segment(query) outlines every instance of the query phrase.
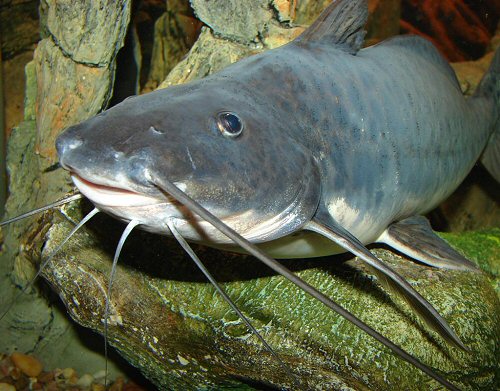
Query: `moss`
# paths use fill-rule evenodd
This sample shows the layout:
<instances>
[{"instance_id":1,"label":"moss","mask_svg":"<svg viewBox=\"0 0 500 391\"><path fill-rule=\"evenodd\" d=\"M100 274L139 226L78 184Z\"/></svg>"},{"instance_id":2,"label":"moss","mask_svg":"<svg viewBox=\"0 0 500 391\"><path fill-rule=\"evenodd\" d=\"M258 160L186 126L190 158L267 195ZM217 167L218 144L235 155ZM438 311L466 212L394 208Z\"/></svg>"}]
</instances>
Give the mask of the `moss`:
<instances>
[{"instance_id":1,"label":"moss","mask_svg":"<svg viewBox=\"0 0 500 391\"><path fill-rule=\"evenodd\" d=\"M454 233L441 233L440 235L454 247L460 251L468 258L473 261L485 272L490 276L492 285L500 298L500 228L492 228L474 232Z\"/></svg>"},{"instance_id":2,"label":"moss","mask_svg":"<svg viewBox=\"0 0 500 391\"><path fill-rule=\"evenodd\" d=\"M137 231L129 240L121 257L111 305L112 311L122 323L110 327L110 340L130 362L137 366L160 387L175 389L207 389L234 386L235 379L245 384L267 383L291 387L291 379L241 322L181 251L175 242ZM420 321L403 301L382 287L362 262L342 256L311 260L283 261L289 268L395 343L465 390L490 390L497 382L500 333L500 304L487 276L481 273L441 270L420 265L385 250L375 249L375 253L409 281L445 318L472 351L472 355L450 347ZM425 390L439 389L438 385L421 372L395 356L373 339L282 278L271 273L253 258L197 247L196 251L229 295L280 356L301 379L301 388L376 390L404 389ZM77 234L73 242L45 274L59 292L73 317L85 326L102 331L102 314L109 267L121 226L103 215L88 226L87 231ZM61 220L52 229L46 251L60 241L72 226ZM466 233L475 242L481 237ZM480 234L490 238L493 234L489 232Z\"/></svg>"}]
</instances>

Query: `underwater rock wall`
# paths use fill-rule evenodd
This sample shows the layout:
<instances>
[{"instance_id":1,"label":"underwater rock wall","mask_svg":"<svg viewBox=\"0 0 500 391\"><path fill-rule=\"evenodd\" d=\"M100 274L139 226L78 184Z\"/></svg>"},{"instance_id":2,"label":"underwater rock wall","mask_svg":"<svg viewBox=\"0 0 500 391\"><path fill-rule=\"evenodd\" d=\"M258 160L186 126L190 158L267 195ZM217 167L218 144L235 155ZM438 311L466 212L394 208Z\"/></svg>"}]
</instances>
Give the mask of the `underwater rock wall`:
<instances>
[{"instance_id":1,"label":"underwater rock wall","mask_svg":"<svg viewBox=\"0 0 500 391\"><path fill-rule=\"evenodd\" d=\"M402 33L411 33L424 36L432 41L450 61L463 61L471 59L477 59L483 56L494 33L500 16L500 3L496 0L473 1L463 0L445 0L441 1L427 0L402 0L402 16L401 25Z\"/></svg>"},{"instance_id":2,"label":"underwater rock wall","mask_svg":"<svg viewBox=\"0 0 500 391\"><path fill-rule=\"evenodd\" d=\"M129 18L130 5L128 1L104 1L98 2L44 1L41 7L42 33L43 39L38 43L33 60L26 68L26 91L24 121L12 132L8 147L8 169L10 180L10 195L6 207L6 215L10 216L53 201L63 195L68 189L69 180L65 172L51 169L56 157L54 139L66 127L94 115L106 105L111 92L114 73L114 59L123 42ZM50 219L39 216L8 226L3 231L4 239L1 250L0 273L0 309L2 313L16 300L15 304L0 323L0 351L7 352L14 350L33 353L50 367L63 366L66 360L71 361L76 368L96 371L104 369L104 359L80 340L79 333L54 301L50 303L40 294L39 287L28 289L27 294L19 297L20 287L25 287L34 275L39 261Z\"/></svg>"}]
</instances>

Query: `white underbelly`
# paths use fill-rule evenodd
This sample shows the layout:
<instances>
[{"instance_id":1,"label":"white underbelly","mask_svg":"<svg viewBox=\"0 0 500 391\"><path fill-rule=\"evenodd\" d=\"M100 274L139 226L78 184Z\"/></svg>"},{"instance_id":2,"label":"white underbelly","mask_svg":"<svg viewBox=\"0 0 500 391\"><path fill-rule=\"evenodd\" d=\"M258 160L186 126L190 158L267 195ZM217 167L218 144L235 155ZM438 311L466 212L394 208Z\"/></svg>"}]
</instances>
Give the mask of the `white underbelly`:
<instances>
[{"instance_id":1,"label":"white underbelly","mask_svg":"<svg viewBox=\"0 0 500 391\"><path fill-rule=\"evenodd\" d=\"M282 238L267 242L257 244L258 247L264 251L271 257L280 259L303 258L309 258L325 256L347 252L345 250L321 235L308 231L301 231ZM208 245L222 249L242 253L246 253L243 249L233 246L227 246L221 245L213 246L213 244L205 243Z\"/></svg>"}]
</instances>

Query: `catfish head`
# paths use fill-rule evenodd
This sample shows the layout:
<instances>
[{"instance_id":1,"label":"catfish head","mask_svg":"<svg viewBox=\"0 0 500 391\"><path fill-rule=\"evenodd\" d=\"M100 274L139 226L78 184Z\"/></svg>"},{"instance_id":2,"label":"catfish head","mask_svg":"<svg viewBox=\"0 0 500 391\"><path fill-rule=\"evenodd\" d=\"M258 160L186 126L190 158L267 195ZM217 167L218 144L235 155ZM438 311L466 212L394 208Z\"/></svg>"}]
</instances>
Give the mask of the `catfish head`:
<instances>
[{"instance_id":1,"label":"catfish head","mask_svg":"<svg viewBox=\"0 0 500 391\"><path fill-rule=\"evenodd\" d=\"M301 229L313 216L318 206L320 194L319 173L311 153L287 134L287 118L257 92L249 91L236 79L214 75L202 80L130 98L91 119L67 129L56 141L61 166L69 171L76 186L98 209L126 222L136 219L146 231L169 235L167 221L173 222L178 231L188 240L219 246L231 243L227 238L157 187L158 179L165 178L239 233L257 244L283 237Z\"/></svg>"}]
</instances>

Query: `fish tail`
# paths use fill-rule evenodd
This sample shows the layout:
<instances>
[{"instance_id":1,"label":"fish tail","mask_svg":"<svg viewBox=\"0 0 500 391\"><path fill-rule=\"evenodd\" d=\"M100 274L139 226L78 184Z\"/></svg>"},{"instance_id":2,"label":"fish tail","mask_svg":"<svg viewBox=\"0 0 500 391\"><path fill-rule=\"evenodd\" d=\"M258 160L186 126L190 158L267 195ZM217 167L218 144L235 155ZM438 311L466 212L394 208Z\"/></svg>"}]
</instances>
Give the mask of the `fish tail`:
<instances>
[{"instance_id":1,"label":"fish tail","mask_svg":"<svg viewBox=\"0 0 500 391\"><path fill-rule=\"evenodd\" d=\"M492 133L481 158L481 162L494 178L500 183L500 48L497 49L490 66L478 87L475 96L488 98L493 100L493 108L495 111L494 116L495 120Z\"/></svg>"}]
</instances>

